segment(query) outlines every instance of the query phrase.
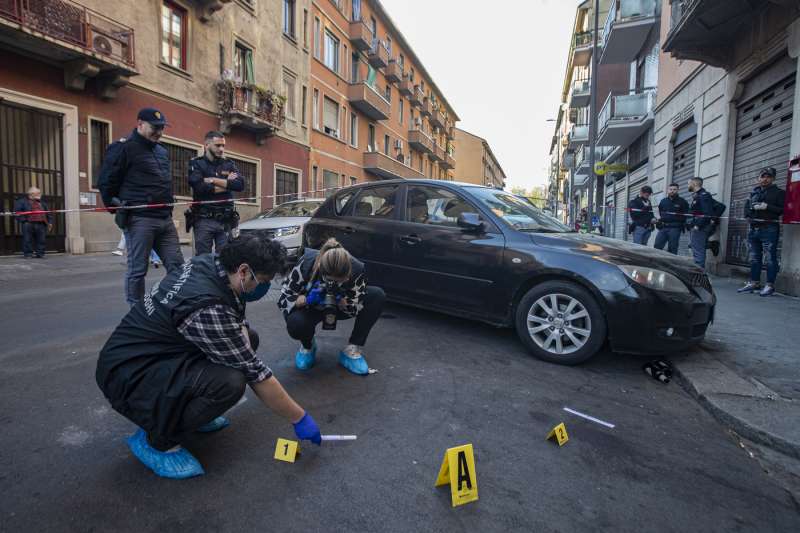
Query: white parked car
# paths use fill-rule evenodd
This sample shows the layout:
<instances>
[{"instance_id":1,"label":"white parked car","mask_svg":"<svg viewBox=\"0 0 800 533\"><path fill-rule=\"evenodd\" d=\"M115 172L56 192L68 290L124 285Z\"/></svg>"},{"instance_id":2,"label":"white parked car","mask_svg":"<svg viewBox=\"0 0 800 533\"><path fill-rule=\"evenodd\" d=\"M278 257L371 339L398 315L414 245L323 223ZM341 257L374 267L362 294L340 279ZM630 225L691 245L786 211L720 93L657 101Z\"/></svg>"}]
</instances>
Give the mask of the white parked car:
<instances>
[{"instance_id":1,"label":"white parked car","mask_svg":"<svg viewBox=\"0 0 800 533\"><path fill-rule=\"evenodd\" d=\"M279 241L287 248L289 260L293 262L297 259L297 254L302 242L303 227L320 206L324 203L325 199L307 199L283 203L239 225L238 229L242 234L250 232L262 232L265 236Z\"/></svg>"}]
</instances>

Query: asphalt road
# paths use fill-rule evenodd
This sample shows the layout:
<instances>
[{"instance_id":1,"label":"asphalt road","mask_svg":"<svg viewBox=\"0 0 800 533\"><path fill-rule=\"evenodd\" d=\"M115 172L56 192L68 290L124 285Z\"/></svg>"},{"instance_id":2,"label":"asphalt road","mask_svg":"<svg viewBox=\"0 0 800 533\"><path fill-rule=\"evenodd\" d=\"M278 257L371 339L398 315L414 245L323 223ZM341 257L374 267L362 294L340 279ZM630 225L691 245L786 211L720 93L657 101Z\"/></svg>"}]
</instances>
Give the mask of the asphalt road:
<instances>
[{"instance_id":1,"label":"asphalt road","mask_svg":"<svg viewBox=\"0 0 800 533\"><path fill-rule=\"evenodd\" d=\"M398 306L389 306L367 345L368 362L379 372L366 378L353 376L336 366L336 355L350 330L345 321L334 334L321 335L318 365L307 375L292 369L295 345L286 335L273 301L263 301L249 307L250 320L262 336L262 355L293 396L314 415L325 433L357 434L357 442L302 446L302 457L293 465L272 459L277 437L294 438L291 425L268 412L248 390L244 401L229 413L233 425L218 434L199 436L186 446L203 462L207 475L182 482L157 478L132 457L122 439L135 428L112 410L93 382L97 350L124 313L120 260L106 256L51 259L25 266L15 260L0 260L0 321L3 330L0 365L0 531L448 531L472 529L482 531L799 531L798 505L733 439L675 383L663 385L644 376L641 359L605 353L575 369L540 362L527 354L512 332ZM475 448L479 501L452 509L448 488L433 486L445 448L471 442ZM543 440L550 428L565 421L571 440L562 448ZM565 405L617 425L611 430L562 411Z\"/></svg>"}]
</instances>

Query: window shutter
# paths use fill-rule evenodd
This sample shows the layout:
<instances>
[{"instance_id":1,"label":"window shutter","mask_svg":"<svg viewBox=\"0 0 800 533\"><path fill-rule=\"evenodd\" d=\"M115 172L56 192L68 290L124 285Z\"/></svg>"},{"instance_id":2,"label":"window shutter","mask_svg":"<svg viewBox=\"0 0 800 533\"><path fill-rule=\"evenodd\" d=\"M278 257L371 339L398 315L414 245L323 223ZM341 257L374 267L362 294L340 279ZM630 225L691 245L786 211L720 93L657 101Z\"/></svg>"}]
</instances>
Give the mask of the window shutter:
<instances>
[{"instance_id":1,"label":"window shutter","mask_svg":"<svg viewBox=\"0 0 800 533\"><path fill-rule=\"evenodd\" d=\"M324 100L323 124L326 130L330 130L329 133L337 131L338 127L338 104L326 97Z\"/></svg>"}]
</instances>

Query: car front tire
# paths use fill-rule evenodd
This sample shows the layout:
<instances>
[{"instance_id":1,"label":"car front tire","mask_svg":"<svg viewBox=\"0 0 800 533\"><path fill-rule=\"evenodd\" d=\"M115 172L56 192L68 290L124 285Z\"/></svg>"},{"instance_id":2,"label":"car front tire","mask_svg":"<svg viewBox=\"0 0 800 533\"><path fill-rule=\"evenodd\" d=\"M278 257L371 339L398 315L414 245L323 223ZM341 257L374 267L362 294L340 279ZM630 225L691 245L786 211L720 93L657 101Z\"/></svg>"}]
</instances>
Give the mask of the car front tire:
<instances>
[{"instance_id":1,"label":"car front tire","mask_svg":"<svg viewBox=\"0 0 800 533\"><path fill-rule=\"evenodd\" d=\"M565 365L574 365L584 362L598 352L606 339L607 329L603 311L592 294L579 285L565 281L549 281L532 287L520 300L516 313L516 329L521 340L534 355L542 360Z\"/></svg>"}]
</instances>

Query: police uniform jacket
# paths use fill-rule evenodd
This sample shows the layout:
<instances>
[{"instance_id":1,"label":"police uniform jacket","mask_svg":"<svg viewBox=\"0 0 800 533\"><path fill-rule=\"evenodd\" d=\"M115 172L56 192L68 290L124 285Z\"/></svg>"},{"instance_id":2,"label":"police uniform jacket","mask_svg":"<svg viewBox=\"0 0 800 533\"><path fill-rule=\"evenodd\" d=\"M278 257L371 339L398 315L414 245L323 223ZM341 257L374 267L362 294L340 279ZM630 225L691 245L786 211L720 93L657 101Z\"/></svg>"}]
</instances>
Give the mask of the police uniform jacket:
<instances>
[{"instance_id":1,"label":"police uniform jacket","mask_svg":"<svg viewBox=\"0 0 800 533\"><path fill-rule=\"evenodd\" d=\"M131 206L150 204L170 204L174 202L172 178L167 150L162 145L149 141L134 130L129 136L111 144L107 150L100 173L98 184L104 204L108 206L112 204L112 199L116 197ZM167 218L171 216L172 206L132 210L132 215L157 218Z\"/></svg>"},{"instance_id":2,"label":"police uniform jacket","mask_svg":"<svg viewBox=\"0 0 800 533\"><path fill-rule=\"evenodd\" d=\"M658 207L660 219L664 226L673 228L676 227L682 228L686 222L686 215L689 210L689 205L687 201L678 195L674 199L667 196L661 200Z\"/></svg>"},{"instance_id":3,"label":"police uniform jacket","mask_svg":"<svg viewBox=\"0 0 800 533\"><path fill-rule=\"evenodd\" d=\"M654 217L652 206L651 202L638 195L637 197L630 201L628 206L630 210L630 218L635 225L645 227L650 225Z\"/></svg>"},{"instance_id":4,"label":"police uniform jacket","mask_svg":"<svg viewBox=\"0 0 800 533\"><path fill-rule=\"evenodd\" d=\"M193 200L198 201L219 201L219 203L200 205L193 208L199 211L223 210L234 206L233 197L233 192L240 192L244 190L244 178L240 175L235 179L227 181L227 190L218 193L214 192L214 184L205 183L204 178L212 178L227 179L230 173L240 174L233 160L224 158L211 161L204 155L192 159L190 163L188 180L193 192Z\"/></svg>"},{"instance_id":5,"label":"police uniform jacket","mask_svg":"<svg viewBox=\"0 0 800 533\"><path fill-rule=\"evenodd\" d=\"M699 190L693 193L692 200L689 211L693 216L689 220L689 225L697 227L701 229L711 224L713 219L714 209L712 196L704 188L700 188Z\"/></svg>"}]
</instances>

